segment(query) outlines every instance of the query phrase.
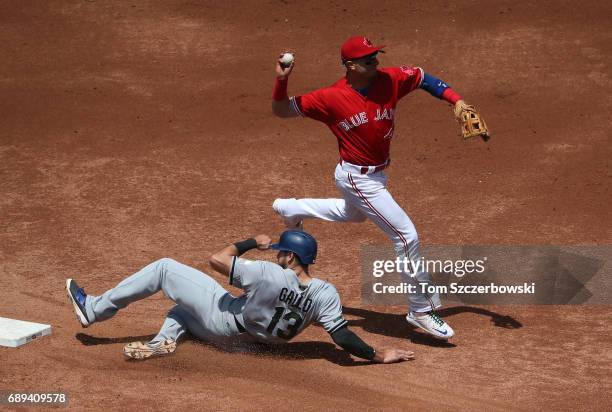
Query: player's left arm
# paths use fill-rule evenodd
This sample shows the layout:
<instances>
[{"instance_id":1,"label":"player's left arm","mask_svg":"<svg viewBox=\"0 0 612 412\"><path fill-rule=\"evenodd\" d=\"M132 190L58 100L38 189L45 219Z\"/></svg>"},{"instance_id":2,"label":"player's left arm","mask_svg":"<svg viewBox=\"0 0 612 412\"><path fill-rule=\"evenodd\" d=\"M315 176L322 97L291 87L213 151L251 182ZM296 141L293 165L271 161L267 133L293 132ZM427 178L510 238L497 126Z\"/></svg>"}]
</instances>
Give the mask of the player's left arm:
<instances>
[{"instance_id":1,"label":"player's left arm","mask_svg":"<svg viewBox=\"0 0 612 412\"><path fill-rule=\"evenodd\" d=\"M400 99L416 89L421 89L426 91L435 97L444 100L457 107L458 104L465 104L460 95L453 90L446 82L426 72L420 67L401 66L401 67L391 69L389 73L393 75L397 81L398 95Z\"/></svg>"},{"instance_id":2,"label":"player's left arm","mask_svg":"<svg viewBox=\"0 0 612 412\"><path fill-rule=\"evenodd\" d=\"M429 93L433 96L446 101L454 105L463 100L460 95L453 90L447 83L440 79L430 74L425 72L421 68L422 79L419 87Z\"/></svg>"},{"instance_id":3,"label":"player's left arm","mask_svg":"<svg viewBox=\"0 0 612 412\"><path fill-rule=\"evenodd\" d=\"M264 250L268 249L271 243L271 238L263 233L252 238L247 239L243 241L233 243L227 246L223 249L215 253L209 258L209 262L212 267L219 272L227 276L230 275L234 258L240 256L249 250L254 249Z\"/></svg>"},{"instance_id":4,"label":"player's left arm","mask_svg":"<svg viewBox=\"0 0 612 412\"><path fill-rule=\"evenodd\" d=\"M367 344L357 335L348 328L345 324L330 334L334 342L352 355L378 363L392 363L410 360L414 359L414 352L392 348L375 348Z\"/></svg>"},{"instance_id":5,"label":"player's left arm","mask_svg":"<svg viewBox=\"0 0 612 412\"><path fill-rule=\"evenodd\" d=\"M319 296L321 300L320 304L317 308L318 313L317 320L330 335L333 341L339 346L349 353L360 358L370 360L379 363L391 363L409 360L415 358L413 352L397 349L374 348L366 343L348 328L348 323L344 318L342 314L342 307L339 295L334 286L329 283Z\"/></svg>"},{"instance_id":6,"label":"player's left arm","mask_svg":"<svg viewBox=\"0 0 612 412\"><path fill-rule=\"evenodd\" d=\"M464 138L468 138L480 135L484 141L488 140L490 135L486 123L482 117L473 106L468 104L445 82L427 73L420 69L422 76L419 87L434 96L450 103L454 106L453 110L456 118L461 124L461 131Z\"/></svg>"}]
</instances>

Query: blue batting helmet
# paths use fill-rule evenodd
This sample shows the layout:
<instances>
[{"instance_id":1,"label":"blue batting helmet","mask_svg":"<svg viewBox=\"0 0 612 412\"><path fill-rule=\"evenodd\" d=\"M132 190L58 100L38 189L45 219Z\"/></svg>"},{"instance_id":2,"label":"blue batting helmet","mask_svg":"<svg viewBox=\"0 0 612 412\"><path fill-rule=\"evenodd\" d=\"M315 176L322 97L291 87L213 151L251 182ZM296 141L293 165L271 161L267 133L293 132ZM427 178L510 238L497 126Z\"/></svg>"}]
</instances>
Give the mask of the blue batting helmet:
<instances>
[{"instance_id":1,"label":"blue batting helmet","mask_svg":"<svg viewBox=\"0 0 612 412\"><path fill-rule=\"evenodd\" d=\"M283 251L289 251L295 253L303 264L311 264L315 263L317 252L317 243L314 237L305 231L299 230L287 230L281 234L279 241L280 242L270 245L270 248Z\"/></svg>"}]
</instances>

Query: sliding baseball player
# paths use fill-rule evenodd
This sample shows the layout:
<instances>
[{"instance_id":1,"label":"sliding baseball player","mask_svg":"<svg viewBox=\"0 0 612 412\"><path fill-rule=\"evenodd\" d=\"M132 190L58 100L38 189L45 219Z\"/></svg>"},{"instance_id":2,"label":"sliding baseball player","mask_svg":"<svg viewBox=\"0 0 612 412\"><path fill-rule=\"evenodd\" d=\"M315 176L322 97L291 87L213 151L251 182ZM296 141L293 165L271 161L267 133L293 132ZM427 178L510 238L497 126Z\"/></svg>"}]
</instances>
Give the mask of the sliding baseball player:
<instances>
[{"instance_id":1,"label":"sliding baseball player","mask_svg":"<svg viewBox=\"0 0 612 412\"><path fill-rule=\"evenodd\" d=\"M294 338L313 322L321 324L336 344L355 356L381 363L390 363L413 359L413 353L406 350L375 348L365 343L347 327L347 322L343 317L340 299L334 285L310 276L311 265L315 263L317 248L316 240L308 233L298 230L288 230L282 234L278 243L272 245L269 236L262 235L229 245L209 258L212 268L229 277L229 283L243 290L244 294L235 298L212 278L204 273L168 258L160 259L125 279L113 288L98 296L89 295L72 279L66 279L67 295L83 328L110 319L120 310L132 303L161 291L176 304L169 312L158 334L149 343L135 342L127 344L122 351L129 359L143 359L173 353L180 338L188 331L200 339L221 344L243 342L284 343ZM277 263L242 259L241 255L252 249L265 250L269 248L278 250Z\"/></svg>"}]
</instances>

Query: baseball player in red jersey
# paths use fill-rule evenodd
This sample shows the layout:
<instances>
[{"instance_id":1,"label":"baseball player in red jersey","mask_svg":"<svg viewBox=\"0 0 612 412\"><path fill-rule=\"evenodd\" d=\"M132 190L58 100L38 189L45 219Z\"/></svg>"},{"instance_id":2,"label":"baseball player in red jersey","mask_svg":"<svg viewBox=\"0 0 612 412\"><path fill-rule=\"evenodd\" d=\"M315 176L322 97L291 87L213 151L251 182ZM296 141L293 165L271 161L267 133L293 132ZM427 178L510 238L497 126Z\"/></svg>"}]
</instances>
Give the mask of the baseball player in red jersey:
<instances>
[{"instance_id":1,"label":"baseball player in red jersey","mask_svg":"<svg viewBox=\"0 0 612 412\"><path fill-rule=\"evenodd\" d=\"M330 86L299 96L289 97L287 93L288 78L295 66L292 62L287 68L277 61L272 107L278 117L308 117L325 123L336 137L338 142L340 159L335 171L336 185L344 197L336 199L275 199L273 207L289 227L299 226L304 218L317 218L329 221L360 222L369 218L389 236L399 257L407 257L412 263L419 260L419 239L412 221L386 188L387 180L384 170L390 163L389 149L394 133L395 112L398 101L412 91L421 89L460 108L467 105L446 83L424 72L422 68L405 66L379 69L377 56L385 46L375 46L365 36L357 36L347 40L341 47L342 62L346 69L346 76ZM409 323L440 339L450 339L455 332L434 310L442 305L437 294L414 293L408 295L409 307L406 319ZM430 283L430 276L426 271L408 272L404 279L415 286L417 291L422 290L420 285Z\"/></svg>"}]
</instances>

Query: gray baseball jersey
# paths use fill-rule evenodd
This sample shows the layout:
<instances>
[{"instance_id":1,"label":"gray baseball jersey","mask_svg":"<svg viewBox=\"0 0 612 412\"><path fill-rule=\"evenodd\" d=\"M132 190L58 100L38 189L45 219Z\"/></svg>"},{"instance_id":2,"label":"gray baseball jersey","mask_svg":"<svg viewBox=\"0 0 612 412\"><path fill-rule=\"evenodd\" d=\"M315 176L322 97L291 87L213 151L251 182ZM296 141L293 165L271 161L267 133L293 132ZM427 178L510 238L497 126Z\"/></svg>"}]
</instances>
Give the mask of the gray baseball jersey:
<instances>
[{"instance_id":1,"label":"gray baseball jersey","mask_svg":"<svg viewBox=\"0 0 612 412\"><path fill-rule=\"evenodd\" d=\"M264 261L253 261L234 257L230 274L230 284L245 290L245 298L241 313L238 317L249 334L258 340L266 342L284 342L293 338L313 322L319 322L328 333L332 333L348 323L342 316L342 308L338 292L332 284L313 278L307 286L301 285L295 272L290 269L284 269L277 264Z\"/></svg>"}]
</instances>

